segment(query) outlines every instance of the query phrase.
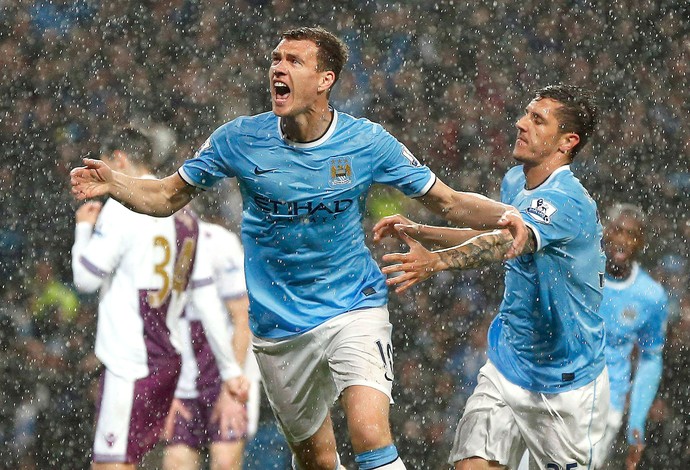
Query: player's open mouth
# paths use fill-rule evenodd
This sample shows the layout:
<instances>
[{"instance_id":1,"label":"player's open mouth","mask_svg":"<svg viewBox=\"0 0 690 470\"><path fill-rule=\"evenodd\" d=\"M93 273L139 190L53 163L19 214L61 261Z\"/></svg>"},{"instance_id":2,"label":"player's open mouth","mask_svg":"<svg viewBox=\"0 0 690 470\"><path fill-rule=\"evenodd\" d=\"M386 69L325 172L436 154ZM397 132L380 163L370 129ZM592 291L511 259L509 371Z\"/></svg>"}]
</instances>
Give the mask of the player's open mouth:
<instances>
[{"instance_id":1,"label":"player's open mouth","mask_svg":"<svg viewBox=\"0 0 690 470\"><path fill-rule=\"evenodd\" d=\"M290 88L286 84L282 82L276 81L274 82L275 96L276 102L283 103L286 101L290 94Z\"/></svg>"}]
</instances>

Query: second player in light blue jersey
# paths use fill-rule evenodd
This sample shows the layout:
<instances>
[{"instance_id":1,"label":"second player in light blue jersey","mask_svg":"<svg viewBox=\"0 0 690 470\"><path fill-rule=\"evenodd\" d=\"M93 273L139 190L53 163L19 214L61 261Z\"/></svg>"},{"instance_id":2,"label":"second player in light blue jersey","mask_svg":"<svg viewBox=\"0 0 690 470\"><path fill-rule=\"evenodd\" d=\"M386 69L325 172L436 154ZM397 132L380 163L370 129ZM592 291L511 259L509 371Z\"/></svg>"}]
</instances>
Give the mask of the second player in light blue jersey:
<instances>
[{"instance_id":1,"label":"second player in light blue jersey","mask_svg":"<svg viewBox=\"0 0 690 470\"><path fill-rule=\"evenodd\" d=\"M293 451L295 468L332 470L339 465L329 407L339 398L345 412L356 463L360 469L400 470L405 468L395 447L388 420L393 376L391 330L386 304L387 293L384 277L365 246L362 222L365 200L372 183L389 184L455 223L480 229L507 228L515 237L511 254L521 251L528 232L519 213L510 206L473 194L457 192L446 186L379 125L342 114L329 106L329 95L348 57L343 41L321 28L301 28L284 32L277 47L272 52L269 72L272 112L239 119L220 127L177 173L161 180L142 181L113 172L101 162L85 159L85 167L72 170L73 192L79 200L108 193L135 211L164 216L182 208L196 193L226 176L238 179L243 199L242 231L254 348L268 398Z\"/></svg>"},{"instance_id":2,"label":"second player in light blue jersey","mask_svg":"<svg viewBox=\"0 0 690 470\"><path fill-rule=\"evenodd\" d=\"M520 257L506 261L505 291L500 310L489 330L488 362L480 371L477 388L468 401L458 426L450 461L457 469L516 468L525 450L530 450L530 468L549 469L588 468L594 446L602 438L609 399L604 354L604 325L597 313L602 297L605 258L602 248L602 231L595 203L568 167L573 157L595 130L596 112L588 93L576 87L560 85L540 89L517 123L518 134L512 157L522 164L508 171L501 187L501 201L518 207L533 236ZM412 223L399 215L382 219L374 228L378 238L387 234L398 235L410 245L410 253L385 255L383 261L397 263L382 269L387 274L401 273L387 280L401 292L439 271L480 267L488 263L502 260L512 238L505 231L484 233L471 230L432 227ZM429 251L416 240L448 248L436 251Z\"/></svg>"},{"instance_id":3,"label":"second player in light blue jersey","mask_svg":"<svg viewBox=\"0 0 690 470\"><path fill-rule=\"evenodd\" d=\"M626 440L629 446L626 458L626 469L635 469L644 449L644 434L646 418L655 397L662 376L662 349L665 341L668 297L663 287L650 276L638 263L637 259L644 245L644 216L640 209L628 203L612 206L607 215L607 224L604 236L607 257L605 286L602 303L599 312L605 323L606 333L606 357L610 380L611 398L610 409L605 436L595 453L594 468L603 468L615 438L622 424L625 410L628 404L628 423L626 431ZM634 347L637 347L636 364L634 368L632 359Z\"/></svg>"}]
</instances>

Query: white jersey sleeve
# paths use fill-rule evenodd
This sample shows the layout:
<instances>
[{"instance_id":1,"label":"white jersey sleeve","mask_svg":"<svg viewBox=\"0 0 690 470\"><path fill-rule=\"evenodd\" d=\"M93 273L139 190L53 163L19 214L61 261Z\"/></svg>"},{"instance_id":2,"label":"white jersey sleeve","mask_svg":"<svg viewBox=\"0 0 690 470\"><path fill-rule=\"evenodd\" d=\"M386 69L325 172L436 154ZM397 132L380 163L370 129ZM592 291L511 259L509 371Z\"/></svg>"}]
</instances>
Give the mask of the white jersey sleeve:
<instances>
[{"instance_id":1,"label":"white jersey sleeve","mask_svg":"<svg viewBox=\"0 0 690 470\"><path fill-rule=\"evenodd\" d=\"M211 245L203 235L199 239L199 245L197 249L197 256L192 277L190 303L202 322L208 340L215 357L222 379L226 380L241 375L242 370L235 358L232 348L232 337L231 332L227 325L227 313L220 300L216 286L213 280L213 265L212 260L215 255Z\"/></svg>"},{"instance_id":2,"label":"white jersey sleeve","mask_svg":"<svg viewBox=\"0 0 690 470\"><path fill-rule=\"evenodd\" d=\"M220 225L203 222L200 222L201 237L208 239L213 251L213 276L216 281L218 291L222 300L234 299L246 295L246 288L244 266L244 252L238 236Z\"/></svg>"},{"instance_id":3,"label":"white jersey sleeve","mask_svg":"<svg viewBox=\"0 0 690 470\"><path fill-rule=\"evenodd\" d=\"M90 223L77 223L75 229L75 240L72 250L72 265L74 285L79 292L95 292L115 269L123 253L127 249L128 239L124 235L128 220L127 208L112 200L108 200L104 205L94 228Z\"/></svg>"}]
</instances>

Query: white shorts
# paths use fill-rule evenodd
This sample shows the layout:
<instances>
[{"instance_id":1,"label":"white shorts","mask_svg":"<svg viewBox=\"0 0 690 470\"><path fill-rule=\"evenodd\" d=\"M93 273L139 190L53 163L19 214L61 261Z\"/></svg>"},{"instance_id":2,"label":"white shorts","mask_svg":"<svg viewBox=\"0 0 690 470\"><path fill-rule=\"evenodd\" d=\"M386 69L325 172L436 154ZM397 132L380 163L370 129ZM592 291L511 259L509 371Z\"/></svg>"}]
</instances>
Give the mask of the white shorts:
<instances>
[{"instance_id":1,"label":"white shorts","mask_svg":"<svg viewBox=\"0 0 690 470\"><path fill-rule=\"evenodd\" d=\"M387 308L384 306L353 311L338 316L307 332L285 340L273 340L253 337L253 346L268 399L287 439L292 442L300 442L312 436L325 420L330 408L345 388L354 385L364 385L380 391L390 398L393 380L391 334L392 329Z\"/></svg>"},{"instance_id":2,"label":"white shorts","mask_svg":"<svg viewBox=\"0 0 690 470\"><path fill-rule=\"evenodd\" d=\"M592 382L575 390L554 394L531 392L508 381L490 361L479 372L478 385L466 404L464 413L459 422L449 462L453 463L471 457L478 457L516 469L525 450L529 450L533 465L540 469L563 469L588 467L594 447L603 437L609 405L608 373L606 369Z\"/></svg>"}]
</instances>

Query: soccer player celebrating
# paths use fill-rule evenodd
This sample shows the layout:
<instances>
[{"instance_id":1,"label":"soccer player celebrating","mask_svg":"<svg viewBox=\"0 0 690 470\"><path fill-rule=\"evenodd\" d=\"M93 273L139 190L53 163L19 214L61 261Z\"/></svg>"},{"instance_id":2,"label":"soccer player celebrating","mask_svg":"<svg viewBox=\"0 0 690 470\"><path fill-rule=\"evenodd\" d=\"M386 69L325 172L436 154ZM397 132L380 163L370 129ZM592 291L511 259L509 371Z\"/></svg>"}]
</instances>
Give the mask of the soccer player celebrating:
<instances>
[{"instance_id":1,"label":"soccer player celebrating","mask_svg":"<svg viewBox=\"0 0 690 470\"><path fill-rule=\"evenodd\" d=\"M656 394L662 374L662 348L665 341L668 299L665 290L642 269L637 260L644 245L645 216L638 207L628 204L620 204L612 207L607 214L607 222L604 234L605 249L607 257L606 270L606 279L602 303L599 312L604 320L606 329L606 357L610 380L611 397L610 408L604 439L596 447L593 461L595 470L603 467L622 422L627 398L630 391L627 433L626 437L629 446L626 458L626 470L634 470L640 460L644 446L645 421ZM637 357L634 377L632 381L632 351L637 345Z\"/></svg>"},{"instance_id":2,"label":"soccer player celebrating","mask_svg":"<svg viewBox=\"0 0 690 470\"><path fill-rule=\"evenodd\" d=\"M230 334L225 322L226 316L211 277L210 252L199 237L198 221L192 213L182 210L172 217L156 218L132 212L111 198L103 206L95 201L84 204L76 212L75 242L72 248L72 266L75 286L82 292L100 291L95 353L105 366L100 388L93 452L94 470L134 469L144 455L157 443L173 397L181 366L177 322L187 304L193 305L206 326L226 391L232 398L242 402L246 400L248 384L234 358ZM151 178L149 169L152 153L150 142L143 134L133 129L125 129L112 136L103 145L102 160L128 175ZM219 424L226 432L234 428L235 423L227 419Z\"/></svg>"},{"instance_id":3,"label":"soccer player celebrating","mask_svg":"<svg viewBox=\"0 0 690 470\"><path fill-rule=\"evenodd\" d=\"M602 438L609 404L609 393L604 351L604 323L597 313L602 297L605 258L601 246L602 232L595 203L570 170L569 165L580 148L585 145L595 128L596 111L588 92L577 87L558 85L540 89L516 124L518 132L512 156L521 164L508 171L501 186L501 201L518 207L531 234L521 256L506 262L505 291L499 313L489 327L487 364L480 370L477 387L469 399L458 425L450 460L459 469L516 468L525 450L530 450L531 468L548 469L587 468L594 445ZM442 270L475 268L503 259L513 239L507 231L481 232L413 224L398 215L380 220L374 227L375 239L398 234L410 247L410 253L384 255L383 261L397 263L383 268L385 274L401 273L387 280L399 293ZM448 248L430 252L412 236L423 242L439 244Z\"/></svg>"},{"instance_id":4,"label":"soccer player celebrating","mask_svg":"<svg viewBox=\"0 0 690 470\"><path fill-rule=\"evenodd\" d=\"M293 466L300 469L332 470L339 466L330 411L331 404L339 398L345 413L355 459L360 469L396 470L405 468L394 444L388 419L393 376L392 365L391 325L388 319L386 281L366 246L362 219L367 192L373 183L389 184L455 223L479 229L508 228L515 237L511 253L521 250L528 235L523 220L514 208L479 195L454 191L443 183L380 125L340 113L329 105L329 95L348 57L343 41L321 28L300 28L284 32L272 53L269 71L272 111L231 121L217 129L194 156L174 174L161 180L136 179L111 170L104 162L84 159L85 166L72 171L73 194L80 199L108 194L134 210L163 217L183 208L195 194L225 177L236 177L243 197L242 241L244 248L253 345L269 402L293 451Z\"/></svg>"},{"instance_id":5,"label":"soccer player celebrating","mask_svg":"<svg viewBox=\"0 0 690 470\"><path fill-rule=\"evenodd\" d=\"M208 447L212 469L239 470L242 466L245 442L255 434L259 415L259 373L254 356L249 349L250 335L248 320L248 304L243 263L244 254L238 236L218 224L199 221L200 236L211 249L214 280L220 296L229 312L227 328L232 331L233 347L236 359L243 365L244 374L251 382L246 409L240 404L221 395L222 380L199 315L193 305L189 305L179 323L182 348L182 368L170 414L166 423L166 448L163 461L163 470L188 469L200 469L199 452ZM229 419L240 419L248 423L240 432L222 433L218 420L213 420L215 408L222 404Z\"/></svg>"}]
</instances>

